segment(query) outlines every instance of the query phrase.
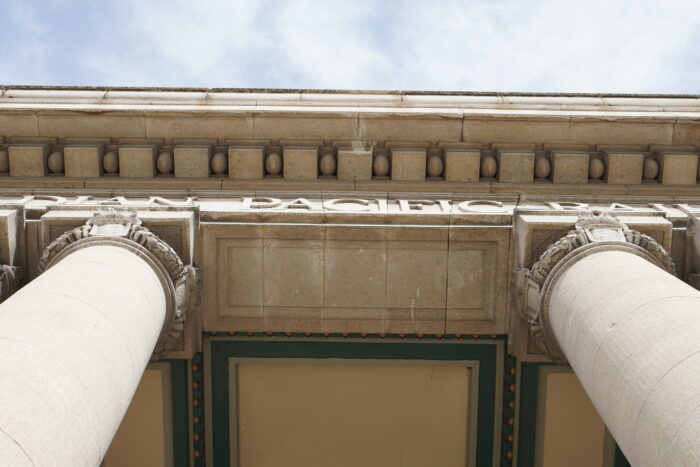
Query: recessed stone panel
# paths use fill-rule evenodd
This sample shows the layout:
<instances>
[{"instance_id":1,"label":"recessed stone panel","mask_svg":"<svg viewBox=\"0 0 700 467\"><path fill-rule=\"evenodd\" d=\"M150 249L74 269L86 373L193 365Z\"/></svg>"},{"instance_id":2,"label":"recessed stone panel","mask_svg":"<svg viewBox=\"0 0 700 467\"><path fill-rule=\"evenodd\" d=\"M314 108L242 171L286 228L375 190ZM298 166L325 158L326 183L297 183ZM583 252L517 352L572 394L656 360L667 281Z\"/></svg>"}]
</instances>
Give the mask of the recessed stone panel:
<instances>
[{"instance_id":1,"label":"recessed stone panel","mask_svg":"<svg viewBox=\"0 0 700 467\"><path fill-rule=\"evenodd\" d=\"M368 308L385 307L387 253L383 242L341 242L335 241L332 246L326 249L325 266L325 307L349 307Z\"/></svg>"},{"instance_id":2,"label":"recessed stone panel","mask_svg":"<svg viewBox=\"0 0 700 467\"><path fill-rule=\"evenodd\" d=\"M264 273L263 292L263 305L268 306L307 307L323 307L323 273L324 259L323 242L315 240L283 240L265 239L263 246L263 269Z\"/></svg>"},{"instance_id":3,"label":"recessed stone panel","mask_svg":"<svg viewBox=\"0 0 700 467\"><path fill-rule=\"evenodd\" d=\"M263 294L262 290L263 278L262 239L238 239L225 241L222 247L226 249L227 259L226 270L227 274L222 274L224 290L228 290L227 304L229 308L252 307L261 307L263 303Z\"/></svg>"},{"instance_id":4,"label":"recessed stone panel","mask_svg":"<svg viewBox=\"0 0 700 467\"><path fill-rule=\"evenodd\" d=\"M350 308L336 307L324 307L323 311L322 332L339 333L380 333L387 332L387 312L385 308L362 308L354 307Z\"/></svg>"},{"instance_id":5,"label":"recessed stone panel","mask_svg":"<svg viewBox=\"0 0 700 467\"><path fill-rule=\"evenodd\" d=\"M287 332L322 332L322 328L323 308L317 307L283 307L276 306L272 307L263 307L263 327L265 331L276 332L280 331Z\"/></svg>"},{"instance_id":6,"label":"recessed stone panel","mask_svg":"<svg viewBox=\"0 0 700 467\"><path fill-rule=\"evenodd\" d=\"M284 212L280 212L273 223L257 224L204 224L203 300L205 330L263 330L287 332L379 332L441 334L450 326L494 332L503 330L505 299L495 296L494 291L506 286L505 278L509 228L446 227L438 225L408 226L367 225L363 217L349 216L346 222L359 225L320 224L304 225L285 223Z\"/></svg>"},{"instance_id":7,"label":"recessed stone panel","mask_svg":"<svg viewBox=\"0 0 700 467\"><path fill-rule=\"evenodd\" d=\"M385 332L393 334L444 334L446 327L446 310L441 308L389 308L387 310Z\"/></svg>"},{"instance_id":8,"label":"recessed stone panel","mask_svg":"<svg viewBox=\"0 0 700 467\"><path fill-rule=\"evenodd\" d=\"M434 249L423 249L418 245L398 244L402 242L391 242L387 258L387 306L391 308L444 308L446 304L447 243L438 243ZM420 270L420 274L415 273Z\"/></svg>"}]
</instances>

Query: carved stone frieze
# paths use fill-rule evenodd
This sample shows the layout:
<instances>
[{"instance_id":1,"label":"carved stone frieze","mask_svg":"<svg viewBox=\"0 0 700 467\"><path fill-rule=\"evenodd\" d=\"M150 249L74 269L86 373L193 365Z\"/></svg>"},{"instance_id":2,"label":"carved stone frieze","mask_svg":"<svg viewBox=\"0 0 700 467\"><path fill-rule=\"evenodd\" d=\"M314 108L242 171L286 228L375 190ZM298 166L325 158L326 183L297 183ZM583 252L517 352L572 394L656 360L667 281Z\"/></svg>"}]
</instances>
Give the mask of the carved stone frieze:
<instances>
[{"instance_id":1,"label":"carved stone frieze","mask_svg":"<svg viewBox=\"0 0 700 467\"><path fill-rule=\"evenodd\" d=\"M554 361L565 364L566 359L553 336L547 331L547 305L553 279L559 269L571 265L588 253L596 252L602 249L618 250L623 249L639 254L671 274L676 275L674 263L669 253L655 240L649 236L630 228L611 214L599 211L593 211L581 215L575 225L575 229L569 232L545 250L530 270L525 269L517 270L515 276L516 286L516 300L523 316L528 322L531 336L536 344Z\"/></svg>"},{"instance_id":2,"label":"carved stone frieze","mask_svg":"<svg viewBox=\"0 0 700 467\"><path fill-rule=\"evenodd\" d=\"M185 321L194 308L198 298L199 288L198 273L194 267L184 264L173 248L143 225L134 211L122 211L110 210L98 212L83 225L67 231L54 240L44 251L39 262L38 269L40 273L52 266L67 254L86 243L96 240L115 239L126 240L126 246L134 247L147 254L162 270L161 279L169 296L168 311L165 325L154 351L154 359L171 349L183 331Z\"/></svg>"}]
</instances>

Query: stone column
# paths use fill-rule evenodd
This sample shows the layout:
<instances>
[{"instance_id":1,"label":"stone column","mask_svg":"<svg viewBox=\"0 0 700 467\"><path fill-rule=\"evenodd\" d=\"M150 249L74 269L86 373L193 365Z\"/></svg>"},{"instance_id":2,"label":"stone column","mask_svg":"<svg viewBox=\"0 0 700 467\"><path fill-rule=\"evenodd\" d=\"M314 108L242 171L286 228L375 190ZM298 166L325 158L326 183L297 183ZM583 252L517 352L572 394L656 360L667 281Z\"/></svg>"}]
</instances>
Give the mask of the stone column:
<instances>
[{"instance_id":1,"label":"stone column","mask_svg":"<svg viewBox=\"0 0 700 467\"><path fill-rule=\"evenodd\" d=\"M126 411L147 363L153 354L165 351L179 330L194 295L194 269L184 265L169 246L142 226L135 215L109 213L96 216L85 225L64 234L48 247L40 263L42 274L0 305L0 457L2 465L67 466L99 466Z\"/></svg>"},{"instance_id":2,"label":"stone column","mask_svg":"<svg viewBox=\"0 0 700 467\"><path fill-rule=\"evenodd\" d=\"M596 408L626 456L634 466L700 466L700 292L676 278L672 262L662 247L651 238L631 230L615 219L604 215L595 215L580 219L575 230L550 247L529 272L525 308L533 337L554 360L571 365Z\"/></svg>"}]
</instances>

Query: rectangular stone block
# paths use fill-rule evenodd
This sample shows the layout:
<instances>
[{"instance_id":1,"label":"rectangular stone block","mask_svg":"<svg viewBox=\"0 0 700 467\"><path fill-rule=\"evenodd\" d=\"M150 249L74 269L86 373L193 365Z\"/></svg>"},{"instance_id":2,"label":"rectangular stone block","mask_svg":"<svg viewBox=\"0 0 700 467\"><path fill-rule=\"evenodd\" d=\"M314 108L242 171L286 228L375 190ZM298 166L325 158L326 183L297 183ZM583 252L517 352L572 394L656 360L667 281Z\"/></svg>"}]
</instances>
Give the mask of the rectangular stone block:
<instances>
[{"instance_id":1,"label":"rectangular stone block","mask_svg":"<svg viewBox=\"0 0 700 467\"><path fill-rule=\"evenodd\" d=\"M308 180L317 179L318 175L318 150L315 148L302 149L296 148L285 148L283 154L283 175L285 179L298 180Z\"/></svg>"},{"instance_id":2,"label":"rectangular stone block","mask_svg":"<svg viewBox=\"0 0 700 467\"><path fill-rule=\"evenodd\" d=\"M103 145L95 146L66 146L64 149L64 158L65 176L70 177L83 178L98 177L103 173L102 166L102 161Z\"/></svg>"},{"instance_id":3,"label":"rectangular stone block","mask_svg":"<svg viewBox=\"0 0 700 467\"><path fill-rule=\"evenodd\" d=\"M251 147L243 148L229 147L228 156L229 178L237 180L258 180L264 177L264 147Z\"/></svg>"},{"instance_id":4,"label":"rectangular stone block","mask_svg":"<svg viewBox=\"0 0 700 467\"><path fill-rule=\"evenodd\" d=\"M434 242L443 248L427 249L422 250L405 248L401 245L395 245L403 248L389 248L387 255L387 306L391 308L445 308L446 304L447 280L447 242ZM415 273L421 271L420 275Z\"/></svg>"},{"instance_id":5,"label":"rectangular stone block","mask_svg":"<svg viewBox=\"0 0 700 467\"><path fill-rule=\"evenodd\" d=\"M155 164L156 158L156 152L154 147L151 146L147 147L119 147L119 169L121 178L130 178L134 179L143 178L154 178L156 174L156 168Z\"/></svg>"},{"instance_id":6,"label":"rectangular stone block","mask_svg":"<svg viewBox=\"0 0 700 467\"><path fill-rule=\"evenodd\" d=\"M395 181L424 181L426 176L426 150L402 150L392 150L391 161L391 179Z\"/></svg>"},{"instance_id":7,"label":"rectangular stone block","mask_svg":"<svg viewBox=\"0 0 700 467\"><path fill-rule=\"evenodd\" d=\"M208 178L210 175L210 166L211 148L208 146L203 146L199 147L176 147L174 150L174 178Z\"/></svg>"},{"instance_id":8,"label":"rectangular stone block","mask_svg":"<svg viewBox=\"0 0 700 467\"><path fill-rule=\"evenodd\" d=\"M338 150L338 180L359 180L364 181L371 180L372 176L372 154L371 150Z\"/></svg>"},{"instance_id":9,"label":"rectangular stone block","mask_svg":"<svg viewBox=\"0 0 700 467\"><path fill-rule=\"evenodd\" d=\"M486 288L484 282L486 260L492 262L493 258L484 258L485 250L453 249L449 252L448 265L447 308L462 308L481 309L485 308L484 292ZM485 318L490 318L488 312L492 310L487 310Z\"/></svg>"},{"instance_id":10,"label":"rectangular stone block","mask_svg":"<svg viewBox=\"0 0 700 467\"><path fill-rule=\"evenodd\" d=\"M604 153L605 171L605 179L608 184L641 184L642 180L643 166L643 155L640 153Z\"/></svg>"},{"instance_id":11,"label":"rectangular stone block","mask_svg":"<svg viewBox=\"0 0 700 467\"><path fill-rule=\"evenodd\" d=\"M470 151L457 151L445 150L445 177L446 181L468 182L479 182L480 160L480 151L476 150Z\"/></svg>"},{"instance_id":12,"label":"rectangular stone block","mask_svg":"<svg viewBox=\"0 0 700 467\"><path fill-rule=\"evenodd\" d=\"M497 156L498 164L498 181L504 183L533 183L534 179L534 152L499 151Z\"/></svg>"},{"instance_id":13,"label":"rectangular stone block","mask_svg":"<svg viewBox=\"0 0 700 467\"><path fill-rule=\"evenodd\" d=\"M49 148L45 145L29 145L27 146L11 146L8 148L9 158L9 164L10 176L15 177L43 177L47 175L47 169L46 162Z\"/></svg>"},{"instance_id":14,"label":"rectangular stone block","mask_svg":"<svg viewBox=\"0 0 700 467\"><path fill-rule=\"evenodd\" d=\"M588 175L589 153L576 153L554 152L552 155L552 182L556 184L584 184L588 182Z\"/></svg>"},{"instance_id":15,"label":"rectangular stone block","mask_svg":"<svg viewBox=\"0 0 700 467\"><path fill-rule=\"evenodd\" d=\"M697 177L698 158L698 154L661 154L660 161L660 182L665 185L695 185Z\"/></svg>"},{"instance_id":16,"label":"rectangular stone block","mask_svg":"<svg viewBox=\"0 0 700 467\"><path fill-rule=\"evenodd\" d=\"M321 241L307 240L269 240L263 243L263 270L265 274L263 281L263 306L306 307L323 307L324 286L323 288L324 275L323 271L324 253Z\"/></svg>"},{"instance_id":17,"label":"rectangular stone block","mask_svg":"<svg viewBox=\"0 0 700 467\"><path fill-rule=\"evenodd\" d=\"M263 307L263 260L262 241L257 239L248 239L250 240L228 241L230 245L225 253L229 262L223 264L223 257L219 269L228 271L228 277L223 278L223 290L228 289L227 306L232 307ZM257 308L256 313L261 310Z\"/></svg>"},{"instance_id":18,"label":"rectangular stone block","mask_svg":"<svg viewBox=\"0 0 700 467\"><path fill-rule=\"evenodd\" d=\"M371 242L362 242L358 245L354 245L350 242L341 242L338 248L327 248L325 252L325 296L324 303L326 307L376 308L385 306L386 280L386 250Z\"/></svg>"}]
</instances>

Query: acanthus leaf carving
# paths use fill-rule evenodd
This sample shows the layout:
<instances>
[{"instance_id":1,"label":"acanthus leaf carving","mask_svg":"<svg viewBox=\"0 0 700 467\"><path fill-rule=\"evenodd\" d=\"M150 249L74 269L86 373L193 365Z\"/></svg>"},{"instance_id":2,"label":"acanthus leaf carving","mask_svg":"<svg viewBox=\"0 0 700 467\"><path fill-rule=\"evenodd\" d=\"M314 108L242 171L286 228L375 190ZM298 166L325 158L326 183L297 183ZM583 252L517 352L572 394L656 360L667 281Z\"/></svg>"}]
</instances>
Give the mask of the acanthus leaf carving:
<instances>
[{"instance_id":1,"label":"acanthus leaf carving","mask_svg":"<svg viewBox=\"0 0 700 467\"><path fill-rule=\"evenodd\" d=\"M134 242L154 258L168 274L172 300L169 321L166 325L166 332L162 334L153 352L155 360L172 348L184 331L184 323L193 310L198 300L199 288L199 278L197 270L192 265L185 265L172 247L142 224L135 211L121 211L111 209L104 211L99 211L83 225L74 228L64 233L54 240L44 251L38 265L38 272L43 272L51 266L65 249L74 244L91 237L118 237Z\"/></svg>"},{"instance_id":2,"label":"acanthus leaf carving","mask_svg":"<svg viewBox=\"0 0 700 467\"><path fill-rule=\"evenodd\" d=\"M519 306L523 318L527 321L532 339L553 361L566 365L566 358L553 337L547 335L545 323L546 317L544 298L549 287L548 280L554 269L569 255L587 245L598 243L629 244L641 248L659 267L676 276L676 271L672 258L662 245L650 236L631 229L613 215L602 211L594 210L579 216L574 229L548 247L540 256L538 260L529 270L525 269L516 272L516 276L523 276L518 281L518 287L522 290L519 294Z\"/></svg>"}]
</instances>

